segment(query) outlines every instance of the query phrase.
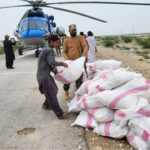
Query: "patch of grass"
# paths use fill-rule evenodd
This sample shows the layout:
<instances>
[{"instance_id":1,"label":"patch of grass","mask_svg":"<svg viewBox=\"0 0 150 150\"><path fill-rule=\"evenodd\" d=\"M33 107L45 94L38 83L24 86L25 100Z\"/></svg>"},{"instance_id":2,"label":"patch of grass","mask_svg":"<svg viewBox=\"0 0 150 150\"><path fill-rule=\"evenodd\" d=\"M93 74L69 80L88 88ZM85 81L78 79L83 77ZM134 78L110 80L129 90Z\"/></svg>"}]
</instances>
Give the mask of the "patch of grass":
<instances>
[{"instance_id":1,"label":"patch of grass","mask_svg":"<svg viewBox=\"0 0 150 150\"><path fill-rule=\"evenodd\" d=\"M1 56L4 52L4 49L2 45L0 48L0 54Z\"/></svg>"},{"instance_id":2,"label":"patch of grass","mask_svg":"<svg viewBox=\"0 0 150 150\"><path fill-rule=\"evenodd\" d=\"M134 37L127 36L123 36L121 37L122 41L124 41L125 43L129 43L133 41Z\"/></svg>"},{"instance_id":3,"label":"patch of grass","mask_svg":"<svg viewBox=\"0 0 150 150\"><path fill-rule=\"evenodd\" d=\"M136 52L136 54L137 54L144 57L145 59L149 59L149 55L148 57L149 52L147 51L143 51L145 52Z\"/></svg>"},{"instance_id":4,"label":"patch of grass","mask_svg":"<svg viewBox=\"0 0 150 150\"><path fill-rule=\"evenodd\" d=\"M2 46L0 46L0 55L3 55L4 53L4 47ZM17 47L19 46L15 45L13 47L14 52L19 48Z\"/></svg>"},{"instance_id":5,"label":"patch of grass","mask_svg":"<svg viewBox=\"0 0 150 150\"><path fill-rule=\"evenodd\" d=\"M104 46L109 47L110 47L114 46L114 42L110 40L105 40L102 42Z\"/></svg>"},{"instance_id":6,"label":"patch of grass","mask_svg":"<svg viewBox=\"0 0 150 150\"><path fill-rule=\"evenodd\" d=\"M138 37L134 40L136 40L136 44L137 43L143 47L144 48L150 48L150 37L146 38L140 38Z\"/></svg>"},{"instance_id":7,"label":"patch of grass","mask_svg":"<svg viewBox=\"0 0 150 150\"><path fill-rule=\"evenodd\" d=\"M111 37L106 37L102 38L102 44L107 47L112 47L117 43L119 43L119 37L113 37L109 36Z\"/></svg>"},{"instance_id":8,"label":"patch of grass","mask_svg":"<svg viewBox=\"0 0 150 150\"><path fill-rule=\"evenodd\" d=\"M121 48L120 46L120 50L130 50L130 48L126 46L122 46Z\"/></svg>"}]
</instances>

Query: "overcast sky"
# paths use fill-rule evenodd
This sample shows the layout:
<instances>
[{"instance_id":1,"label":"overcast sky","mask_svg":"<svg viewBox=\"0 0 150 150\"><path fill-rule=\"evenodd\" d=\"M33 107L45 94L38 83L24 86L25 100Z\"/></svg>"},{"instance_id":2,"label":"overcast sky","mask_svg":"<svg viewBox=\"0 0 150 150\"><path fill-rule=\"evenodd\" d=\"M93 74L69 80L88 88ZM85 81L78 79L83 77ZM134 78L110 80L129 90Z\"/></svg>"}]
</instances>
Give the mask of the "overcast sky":
<instances>
[{"instance_id":1,"label":"overcast sky","mask_svg":"<svg viewBox=\"0 0 150 150\"><path fill-rule=\"evenodd\" d=\"M104 20L108 21L108 23L103 23L96 21L83 17L76 15L64 12L51 9L44 8L44 12L48 14L49 15L54 15L57 26L61 26L65 28L66 30L67 35L68 33L68 25L71 24L76 24L77 26L78 32L82 31L86 33L87 31L91 30L96 35L109 35L118 34L137 33L150 32L150 6L131 6L111 5L85 4L76 4L72 5L55 5L53 6L61 7L72 10L81 12ZM3 39L5 34L10 34L8 35L13 36L13 32L15 29L18 23L25 12L28 8L28 7L24 8L20 8L2 9L0 11L0 40L2 40ZM9 6L14 5L25 4L27 3L19 0L0 0L0 7L3 6ZM143 2L148 3L148 0L117 0L116 1L123 2ZM67 0L45 0L46 2L67 1L69 1ZM107 0L108 1L114 1L116 0ZM68 0L70 1L75 1L75 0ZM76 1L80 1L81 0L77 0Z\"/></svg>"}]
</instances>

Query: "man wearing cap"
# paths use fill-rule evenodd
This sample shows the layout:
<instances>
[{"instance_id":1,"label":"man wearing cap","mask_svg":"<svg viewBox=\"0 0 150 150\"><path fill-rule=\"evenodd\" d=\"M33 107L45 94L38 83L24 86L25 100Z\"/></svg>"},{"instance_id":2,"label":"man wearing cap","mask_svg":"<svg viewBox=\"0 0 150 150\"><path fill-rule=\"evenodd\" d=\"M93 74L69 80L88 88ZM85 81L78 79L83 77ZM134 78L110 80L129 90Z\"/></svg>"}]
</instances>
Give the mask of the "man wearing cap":
<instances>
[{"instance_id":1,"label":"man wearing cap","mask_svg":"<svg viewBox=\"0 0 150 150\"><path fill-rule=\"evenodd\" d=\"M9 35L5 35L5 40L3 42L5 55L6 57L6 68L9 69L14 69L13 64L13 63L15 59L14 51L13 50L13 46L11 46L16 44L16 43L13 37L10 41L9 39Z\"/></svg>"},{"instance_id":2,"label":"man wearing cap","mask_svg":"<svg viewBox=\"0 0 150 150\"><path fill-rule=\"evenodd\" d=\"M63 45L63 55L66 60L73 60L77 59L82 56L83 56L87 57L88 47L87 43L86 42L85 38L81 37L83 36L77 35L77 31L76 26L75 24L73 24L69 25L69 27L70 37L64 40ZM69 95L69 90L70 86L69 84L65 84L64 86L65 94L65 99L68 99ZM82 83L82 75L76 82L76 88L78 89Z\"/></svg>"}]
</instances>

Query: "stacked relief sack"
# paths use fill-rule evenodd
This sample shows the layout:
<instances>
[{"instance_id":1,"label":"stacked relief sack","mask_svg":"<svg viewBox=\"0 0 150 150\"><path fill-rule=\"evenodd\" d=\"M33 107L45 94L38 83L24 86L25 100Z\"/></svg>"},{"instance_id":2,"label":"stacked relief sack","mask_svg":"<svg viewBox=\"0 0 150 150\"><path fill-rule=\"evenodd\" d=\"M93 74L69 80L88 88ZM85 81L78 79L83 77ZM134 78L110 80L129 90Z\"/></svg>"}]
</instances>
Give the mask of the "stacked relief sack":
<instances>
[{"instance_id":1,"label":"stacked relief sack","mask_svg":"<svg viewBox=\"0 0 150 150\"><path fill-rule=\"evenodd\" d=\"M129 143L134 147L139 150L149 150L150 148L150 117L136 117L138 118L134 118L129 121L128 125L130 129L130 131L127 136L126 136Z\"/></svg>"},{"instance_id":2,"label":"stacked relief sack","mask_svg":"<svg viewBox=\"0 0 150 150\"><path fill-rule=\"evenodd\" d=\"M132 72L130 72L123 68L119 68L121 63L116 61L110 60L111 61L104 60L106 61L98 61L92 64L90 70L91 79L84 82L81 86L75 93L76 94L74 98L69 105L69 112L80 112L79 116L77 117L75 121L72 125L78 125L87 128L94 128L93 132L94 132L100 135L115 138L121 138L126 137L128 141L134 148L144 150L149 150L149 142L150 130L148 126L144 126L145 122L149 122L150 114L150 82L148 81L139 74ZM141 120L141 123L144 117L144 120L142 125L138 125ZM114 62L117 64L111 66L109 64ZM102 62L105 62L105 64L102 65ZM140 118L140 121L137 121L138 118Z\"/></svg>"},{"instance_id":3,"label":"stacked relief sack","mask_svg":"<svg viewBox=\"0 0 150 150\"><path fill-rule=\"evenodd\" d=\"M94 78L96 72L100 70L102 71L103 70L114 70L120 67L121 63L120 61L112 60L101 60L91 63L86 63L86 65L88 77L87 76L85 71L83 71L83 81L90 80Z\"/></svg>"},{"instance_id":4,"label":"stacked relief sack","mask_svg":"<svg viewBox=\"0 0 150 150\"><path fill-rule=\"evenodd\" d=\"M65 61L67 62L64 62L68 64L68 68L64 68L60 71L59 72L56 76L55 74L55 79L59 81L64 84L69 84L77 80L81 75L83 71L85 59L85 57L79 57L81 58L74 60L76 61Z\"/></svg>"},{"instance_id":5,"label":"stacked relief sack","mask_svg":"<svg viewBox=\"0 0 150 150\"><path fill-rule=\"evenodd\" d=\"M86 94L91 95L96 94L102 91L106 90L110 90L119 86L128 82L137 76L142 76L139 74L137 74L133 72L130 72L123 68L119 68L121 69L111 70L109 70L99 71L96 75L92 80L88 80L84 82L81 86L76 92L76 94L80 94L81 95Z\"/></svg>"},{"instance_id":6,"label":"stacked relief sack","mask_svg":"<svg viewBox=\"0 0 150 150\"><path fill-rule=\"evenodd\" d=\"M111 90L106 90L100 93L95 95L95 100L98 101L105 106L106 106L112 109L126 109L132 107L136 107L137 103L138 103L139 97L144 97L142 98L150 99L150 84L143 78L136 78L132 80L124 85L121 86L115 89Z\"/></svg>"}]
</instances>

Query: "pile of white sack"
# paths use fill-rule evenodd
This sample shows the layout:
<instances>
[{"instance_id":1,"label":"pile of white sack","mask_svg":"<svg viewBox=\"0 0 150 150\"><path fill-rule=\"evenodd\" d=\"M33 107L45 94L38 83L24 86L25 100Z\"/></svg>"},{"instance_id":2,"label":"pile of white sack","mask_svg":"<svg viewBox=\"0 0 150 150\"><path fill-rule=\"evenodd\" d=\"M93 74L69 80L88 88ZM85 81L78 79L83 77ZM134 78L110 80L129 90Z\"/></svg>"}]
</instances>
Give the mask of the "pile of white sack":
<instances>
[{"instance_id":1,"label":"pile of white sack","mask_svg":"<svg viewBox=\"0 0 150 150\"><path fill-rule=\"evenodd\" d=\"M126 137L130 145L136 149L143 150L150 150L150 81L148 81L140 74L134 73L136 72L131 72L124 68L120 68L121 62L114 60L102 60L87 64L88 78L85 71L83 74L84 81L80 88L75 92L75 96L69 104L68 104L70 112L80 112L80 113L75 121L72 125L76 125L81 126L87 128L93 128L93 132L94 132L100 135L115 138L121 138ZM68 80L71 78L69 76ZM72 72L76 73L75 71Z\"/></svg>"}]
</instances>

